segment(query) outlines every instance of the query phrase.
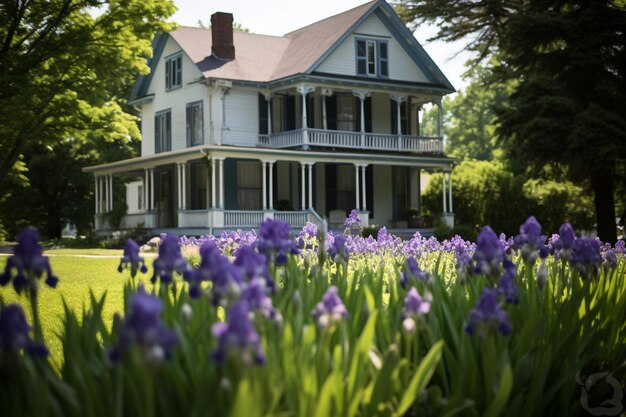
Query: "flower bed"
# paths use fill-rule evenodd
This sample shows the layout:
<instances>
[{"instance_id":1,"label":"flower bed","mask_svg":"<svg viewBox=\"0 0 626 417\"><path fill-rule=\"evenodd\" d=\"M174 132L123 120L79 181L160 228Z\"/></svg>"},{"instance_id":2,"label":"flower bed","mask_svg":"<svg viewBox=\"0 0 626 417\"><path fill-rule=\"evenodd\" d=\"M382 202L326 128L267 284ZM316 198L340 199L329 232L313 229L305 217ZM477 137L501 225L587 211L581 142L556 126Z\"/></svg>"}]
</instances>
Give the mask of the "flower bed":
<instances>
[{"instance_id":1,"label":"flower bed","mask_svg":"<svg viewBox=\"0 0 626 417\"><path fill-rule=\"evenodd\" d=\"M24 230L0 280L4 291L17 291L32 303L32 330L20 305L0 303L0 415L103 415L230 415L234 416L279 415L320 416L407 415L584 415L587 411L620 413L624 362L626 355L626 265L623 241L612 247L589 238L577 238L568 224L548 240L533 217L520 227L520 235L508 240L485 226L474 244L457 237L443 242L418 236L404 242L381 229L376 239L357 236L358 221L349 217L346 235L325 234L309 224L295 236L286 222L265 221L258 233L237 231L216 237L191 238L162 235L154 264L148 269L135 242L129 241L118 270L133 277L125 287L125 316L115 316L111 330L102 314L104 299L94 297L82 318L67 308L62 335L63 365L56 371L49 362L36 302L41 277L53 288L59 281L42 252L35 230ZM152 283L144 288L135 278L146 272Z\"/></svg>"}]
</instances>

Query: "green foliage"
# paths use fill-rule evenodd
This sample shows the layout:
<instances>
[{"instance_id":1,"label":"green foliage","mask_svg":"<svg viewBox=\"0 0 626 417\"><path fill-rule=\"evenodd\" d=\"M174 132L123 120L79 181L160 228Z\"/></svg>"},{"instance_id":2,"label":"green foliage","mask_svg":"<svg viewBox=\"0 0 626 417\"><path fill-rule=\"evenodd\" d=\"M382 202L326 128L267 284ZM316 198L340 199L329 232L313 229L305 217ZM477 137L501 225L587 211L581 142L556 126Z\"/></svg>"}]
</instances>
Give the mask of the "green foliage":
<instances>
[{"instance_id":1,"label":"green foliage","mask_svg":"<svg viewBox=\"0 0 626 417\"><path fill-rule=\"evenodd\" d=\"M593 225L593 212L591 198L586 195L582 188L570 182L528 178L524 175L515 175L498 162L478 161L462 161L454 169L452 177L455 225L464 227L466 234L473 230L475 236L480 225L488 224L498 232L503 232L509 236L517 234L519 225L531 214L537 218L547 232L556 232L563 221L569 221L578 229L590 229ZM424 210L434 215L442 212L441 192L442 193L440 174L434 174L423 197ZM438 238L455 234L451 231L438 230Z\"/></svg>"},{"instance_id":2,"label":"green foliage","mask_svg":"<svg viewBox=\"0 0 626 417\"><path fill-rule=\"evenodd\" d=\"M451 98L444 99L444 116L445 134L447 141L446 153L450 156L465 159L488 160L498 159L502 157L502 150L497 146L498 140L496 133L497 119L494 109L507 99L514 83L493 81L492 66L497 64L497 59L492 58L489 65L468 63L469 68L463 77L470 83Z\"/></svg>"},{"instance_id":3,"label":"green foliage","mask_svg":"<svg viewBox=\"0 0 626 417\"><path fill-rule=\"evenodd\" d=\"M113 312L129 311L129 301L139 283L114 272L117 260L53 257L53 268L61 277L59 289L65 301L53 290L42 291L40 301L46 343L56 340L52 347L55 363L25 355L17 357L0 356L0 410L3 415L101 416L120 415L262 415L368 416L467 415L472 416L583 415L576 375L584 380L591 374L607 370L623 381L624 335L626 331L626 258L619 254L616 268L600 267L597 276L584 278L564 261L550 257L547 261L547 284L537 285L537 264L524 263L514 251L512 260L516 265L515 283L520 289L519 304L501 306L508 314L513 333L505 337L487 323L483 334L468 335L463 326L489 280L480 274L463 281L455 274L451 254L432 253L419 259L420 265L433 274L429 282L413 282L420 295L430 294L430 313L421 317L414 331L405 330L402 312L409 289L398 284L398 269L406 259L386 253L375 257L366 254L352 258L349 270L326 262L313 270L292 256L286 266L272 269L278 288L271 301L284 318L280 324L257 316L256 321L267 363L257 368L235 360L219 366L209 355L216 343L210 327L223 320L223 308L212 306L207 297L190 300L186 285L178 276L168 292L146 283L163 301L163 325L176 331L179 341L168 361L150 362L140 347L131 348L120 363L110 363L106 351L118 338ZM330 285L336 285L350 316L330 327L318 327L310 313ZM15 301L11 289L0 291L2 303ZM595 392L599 399L610 398L611 391Z\"/></svg>"},{"instance_id":4,"label":"green foliage","mask_svg":"<svg viewBox=\"0 0 626 417\"><path fill-rule=\"evenodd\" d=\"M435 38L450 41L469 38L468 48L477 53L475 63L497 55L500 64L489 63L495 75L492 79L515 84L510 96L497 111L497 135L516 164L540 168L547 163L558 163L566 166L574 181L589 179L593 190L598 234L603 241L616 241L615 229L614 176L619 173L626 154L626 111L623 104L626 100L626 50L623 46L626 27L626 7L610 0L587 2L569 1L551 2L490 0L450 2L446 1L400 0L396 8L404 19L416 23L429 22L438 24L439 30ZM623 188L623 181L617 188Z\"/></svg>"},{"instance_id":5,"label":"green foliage","mask_svg":"<svg viewBox=\"0 0 626 417\"><path fill-rule=\"evenodd\" d=\"M38 226L48 238L60 237L61 230L66 223L75 224L82 235L91 230L93 206L93 179L81 172L82 167L133 156L141 135L133 109L125 104L137 75L148 70L146 60L151 54L150 42L157 31L169 30L173 26L164 20L174 12L172 1L116 0L105 1L85 0L73 1L55 0L51 1L10 2L0 10L0 82L4 87L0 96L0 104L3 110L0 115L0 177L7 179L0 184L0 218L11 237L26 224ZM97 17L92 16L93 8L98 8Z\"/></svg>"}]
</instances>

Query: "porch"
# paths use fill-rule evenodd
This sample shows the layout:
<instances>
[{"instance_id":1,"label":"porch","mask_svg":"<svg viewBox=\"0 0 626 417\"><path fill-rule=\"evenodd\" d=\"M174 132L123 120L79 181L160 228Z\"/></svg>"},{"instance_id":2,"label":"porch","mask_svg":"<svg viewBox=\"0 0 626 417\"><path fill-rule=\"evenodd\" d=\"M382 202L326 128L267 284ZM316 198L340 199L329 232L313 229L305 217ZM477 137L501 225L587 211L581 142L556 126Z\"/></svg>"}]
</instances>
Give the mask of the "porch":
<instances>
[{"instance_id":1,"label":"porch","mask_svg":"<svg viewBox=\"0 0 626 417\"><path fill-rule=\"evenodd\" d=\"M140 226L155 231L174 231L178 233L197 234L217 233L223 230L258 228L265 219L278 219L289 222L294 229L299 229L309 222L321 226L325 219L330 229L341 230L343 221L351 209L356 209L364 227L371 225L390 228L408 229L410 215L421 211L422 175L426 171L443 171L444 220L453 225L450 159L438 157L418 157L405 155L381 156L374 153L339 153L335 151L322 152L314 150L305 152L286 149L217 147L211 145L171 155L137 159L126 164L103 167L110 173L96 175L96 230L102 231L131 228ZM126 191L125 203L127 211L118 224L107 224L122 185Z\"/></svg>"}]
</instances>

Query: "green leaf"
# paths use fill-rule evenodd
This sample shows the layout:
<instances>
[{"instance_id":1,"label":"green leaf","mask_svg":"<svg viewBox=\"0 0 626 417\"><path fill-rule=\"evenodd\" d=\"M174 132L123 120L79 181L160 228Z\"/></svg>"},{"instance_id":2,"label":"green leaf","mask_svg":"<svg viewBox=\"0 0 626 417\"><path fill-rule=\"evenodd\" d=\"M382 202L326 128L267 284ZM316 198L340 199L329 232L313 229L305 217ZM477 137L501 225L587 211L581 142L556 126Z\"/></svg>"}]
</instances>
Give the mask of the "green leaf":
<instances>
[{"instance_id":1,"label":"green leaf","mask_svg":"<svg viewBox=\"0 0 626 417\"><path fill-rule=\"evenodd\" d=\"M406 412L414 402L418 395L426 386L434 373L441 358L442 350L444 342L440 340L429 351L419 365L404 394L402 397L395 415L400 416Z\"/></svg>"},{"instance_id":2,"label":"green leaf","mask_svg":"<svg viewBox=\"0 0 626 417\"><path fill-rule=\"evenodd\" d=\"M501 415L502 411L507 403L512 390L513 382L513 375L511 367L509 363L507 363L503 371L498 390L495 398L485 413L485 417L493 417Z\"/></svg>"}]
</instances>

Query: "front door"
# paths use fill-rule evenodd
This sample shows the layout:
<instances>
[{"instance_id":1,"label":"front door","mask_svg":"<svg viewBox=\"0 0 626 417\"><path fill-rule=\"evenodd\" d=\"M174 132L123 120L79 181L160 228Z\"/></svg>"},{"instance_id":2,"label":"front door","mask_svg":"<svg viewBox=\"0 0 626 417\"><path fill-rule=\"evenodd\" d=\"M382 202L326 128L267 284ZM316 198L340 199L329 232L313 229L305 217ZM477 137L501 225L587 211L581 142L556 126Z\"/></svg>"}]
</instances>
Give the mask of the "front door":
<instances>
[{"instance_id":1,"label":"front door","mask_svg":"<svg viewBox=\"0 0 626 417\"><path fill-rule=\"evenodd\" d=\"M173 168L167 168L159 171L157 176L158 180L157 211L158 213L158 227L176 227L176 216L174 216L173 183Z\"/></svg>"}]
</instances>

